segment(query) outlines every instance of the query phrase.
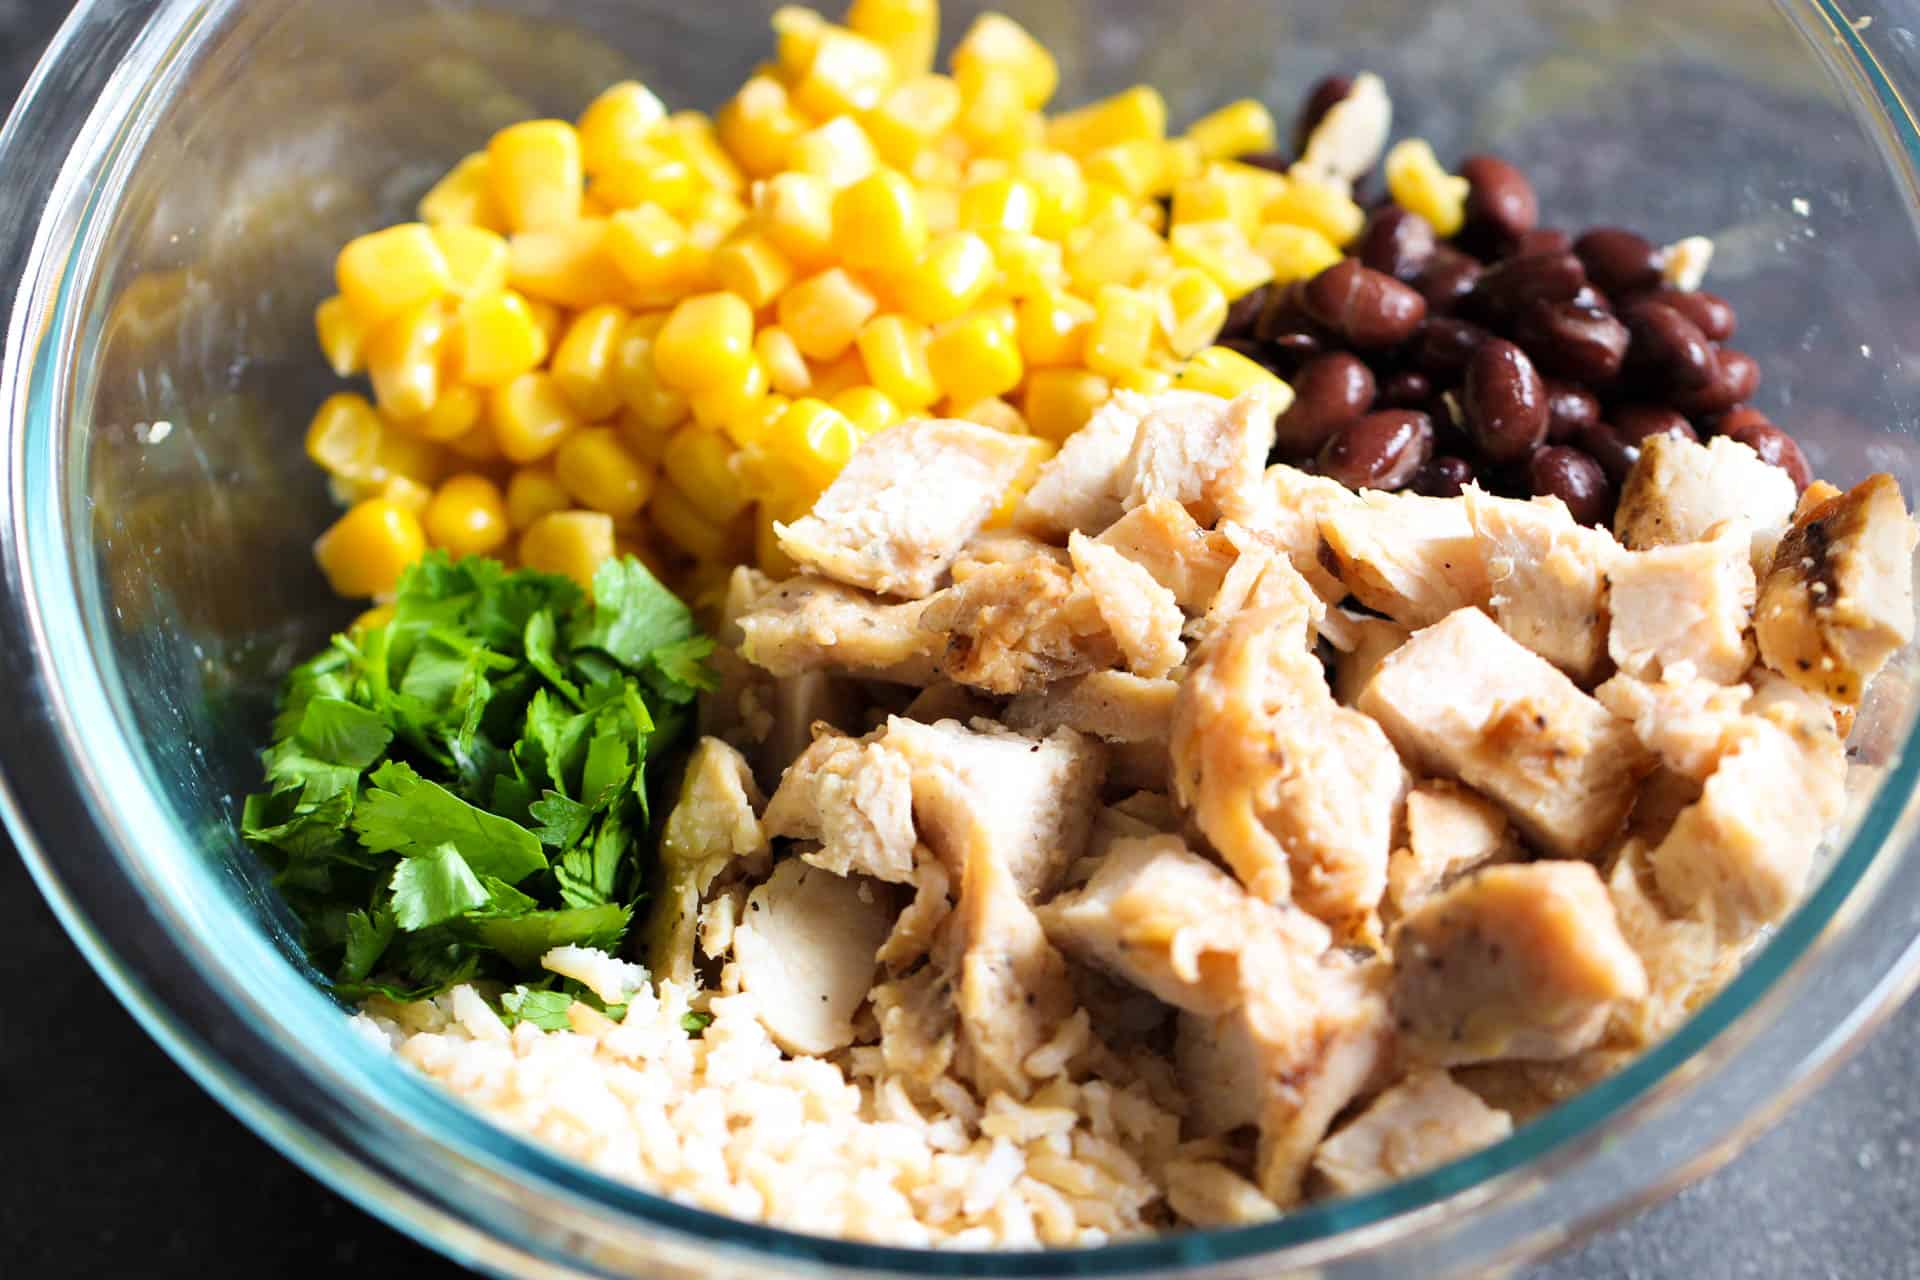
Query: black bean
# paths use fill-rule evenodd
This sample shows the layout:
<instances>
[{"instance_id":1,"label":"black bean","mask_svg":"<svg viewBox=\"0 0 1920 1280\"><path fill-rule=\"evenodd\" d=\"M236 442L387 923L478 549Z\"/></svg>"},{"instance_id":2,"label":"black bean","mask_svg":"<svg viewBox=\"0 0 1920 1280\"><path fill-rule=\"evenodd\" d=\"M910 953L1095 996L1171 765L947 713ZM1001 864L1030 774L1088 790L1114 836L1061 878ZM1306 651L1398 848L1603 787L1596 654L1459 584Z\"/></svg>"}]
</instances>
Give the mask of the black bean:
<instances>
[{"instance_id":1,"label":"black bean","mask_svg":"<svg viewBox=\"0 0 1920 1280\"><path fill-rule=\"evenodd\" d=\"M1317 82L1310 90L1296 119L1291 140L1292 152L1296 157L1304 152L1308 138L1330 110L1352 93L1354 82L1352 78L1344 75L1330 75Z\"/></svg>"},{"instance_id":2,"label":"black bean","mask_svg":"<svg viewBox=\"0 0 1920 1280\"><path fill-rule=\"evenodd\" d=\"M1724 413L1752 398L1759 384L1760 370L1757 362L1744 352L1728 347L1720 347L1713 351L1713 370L1709 381L1702 387L1674 398L1675 406L1690 415L1706 417Z\"/></svg>"},{"instance_id":3,"label":"black bean","mask_svg":"<svg viewBox=\"0 0 1920 1280\"><path fill-rule=\"evenodd\" d=\"M1557 497L1565 503L1574 519L1583 524L1601 524L1610 514L1615 501L1612 487L1603 468L1596 459L1575 448L1553 445L1538 450L1531 455L1527 462L1529 489L1534 495Z\"/></svg>"},{"instance_id":4,"label":"black bean","mask_svg":"<svg viewBox=\"0 0 1920 1280\"><path fill-rule=\"evenodd\" d=\"M1798 444L1780 428L1764 421L1747 421L1727 432L1728 437L1749 446L1765 461L1786 471L1795 484L1797 491L1804 492L1813 479L1811 468Z\"/></svg>"},{"instance_id":5,"label":"black bean","mask_svg":"<svg viewBox=\"0 0 1920 1280\"><path fill-rule=\"evenodd\" d=\"M1230 304L1219 334L1220 339L1247 336L1253 334L1272 297L1273 287L1269 284L1263 284L1247 293L1242 295Z\"/></svg>"},{"instance_id":6,"label":"black bean","mask_svg":"<svg viewBox=\"0 0 1920 1280\"><path fill-rule=\"evenodd\" d=\"M1420 294L1386 274L1366 268L1357 259L1347 258L1316 275L1304 286L1299 297L1308 314L1356 347L1371 348L1397 345L1412 335L1426 316L1426 302Z\"/></svg>"},{"instance_id":7,"label":"black bean","mask_svg":"<svg viewBox=\"0 0 1920 1280\"><path fill-rule=\"evenodd\" d=\"M1535 301L1552 303L1572 300L1586 280L1580 260L1570 253L1556 253L1504 259L1485 270L1462 305L1463 309L1484 322L1502 326L1510 323L1526 305Z\"/></svg>"},{"instance_id":8,"label":"black bean","mask_svg":"<svg viewBox=\"0 0 1920 1280\"><path fill-rule=\"evenodd\" d=\"M1317 471L1352 488L1397 490L1405 487L1427 462L1432 452L1434 433L1432 423L1426 414L1409 410L1388 410L1372 413L1344 425L1325 444L1317 458Z\"/></svg>"},{"instance_id":9,"label":"black bean","mask_svg":"<svg viewBox=\"0 0 1920 1280\"><path fill-rule=\"evenodd\" d=\"M1324 352L1327 344L1316 333L1296 331L1280 334L1263 342L1262 362L1286 378L1293 378L1305 363Z\"/></svg>"},{"instance_id":10,"label":"black bean","mask_svg":"<svg viewBox=\"0 0 1920 1280\"><path fill-rule=\"evenodd\" d=\"M1549 412L1543 384L1533 364L1517 345L1496 337L1481 344L1467 364L1461 403L1469 433L1484 456L1497 463L1513 462L1523 458L1545 438Z\"/></svg>"},{"instance_id":11,"label":"black bean","mask_svg":"<svg viewBox=\"0 0 1920 1280\"><path fill-rule=\"evenodd\" d=\"M1731 304L1717 295L1703 291L1686 291L1671 289L1660 289L1649 295L1648 299L1674 308L1695 324L1709 341L1726 342L1737 328L1737 315Z\"/></svg>"},{"instance_id":12,"label":"black bean","mask_svg":"<svg viewBox=\"0 0 1920 1280\"><path fill-rule=\"evenodd\" d=\"M1553 375L1595 384L1611 380L1619 371L1628 348L1629 334L1625 325L1605 311L1571 302L1557 303L1534 302L1522 310L1515 324L1515 339L1543 371Z\"/></svg>"},{"instance_id":13,"label":"black bean","mask_svg":"<svg viewBox=\"0 0 1920 1280\"><path fill-rule=\"evenodd\" d=\"M1445 243L1437 245L1425 269L1415 282L1431 309L1437 312L1449 310L1470 294L1484 270L1483 264L1477 259Z\"/></svg>"},{"instance_id":14,"label":"black bean","mask_svg":"<svg viewBox=\"0 0 1920 1280\"><path fill-rule=\"evenodd\" d=\"M1772 421L1763 411L1748 405L1739 405L1721 414L1706 417L1702 424L1705 434L1712 435L1729 434L1750 423L1756 423L1772 426Z\"/></svg>"},{"instance_id":15,"label":"black bean","mask_svg":"<svg viewBox=\"0 0 1920 1280\"><path fill-rule=\"evenodd\" d=\"M1383 408L1426 408L1434 396L1433 382L1428 375L1417 370L1408 369L1395 372L1381 383L1377 400Z\"/></svg>"},{"instance_id":16,"label":"black bean","mask_svg":"<svg viewBox=\"0 0 1920 1280\"><path fill-rule=\"evenodd\" d=\"M1600 421L1600 403L1592 392L1573 384L1547 379L1545 386L1549 414L1547 440L1553 443L1562 443L1573 439L1577 433L1586 427Z\"/></svg>"},{"instance_id":17,"label":"black bean","mask_svg":"<svg viewBox=\"0 0 1920 1280\"><path fill-rule=\"evenodd\" d=\"M1506 244L1533 230L1538 222L1538 201L1531 183L1518 168L1492 155L1479 154L1467 157L1462 163L1458 174L1470 183L1465 207L1466 229L1470 239L1494 246Z\"/></svg>"},{"instance_id":18,"label":"black bean","mask_svg":"<svg viewBox=\"0 0 1920 1280\"><path fill-rule=\"evenodd\" d=\"M1462 457L1451 455L1436 455L1417 473L1410 486L1415 492L1425 496L1447 498L1458 497L1468 483L1473 483L1475 476L1472 465Z\"/></svg>"},{"instance_id":19,"label":"black bean","mask_svg":"<svg viewBox=\"0 0 1920 1280\"><path fill-rule=\"evenodd\" d=\"M1623 485L1637 460L1640 452L1638 445L1628 442L1611 426L1603 421L1577 431L1573 442L1582 451L1596 460L1609 480L1616 486Z\"/></svg>"},{"instance_id":20,"label":"black bean","mask_svg":"<svg viewBox=\"0 0 1920 1280\"><path fill-rule=\"evenodd\" d=\"M1572 238L1568 232L1554 228L1536 228L1517 237L1506 246L1503 257L1522 257L1540 254L1569 252L1572 247Z\"/></svg>"},{"instance_id":21,"label":"black bean","mask_svg":"<svg viewBox=\"0 0 1920 1280\"><path fill-rule=\"evenodd\" d=\"M1654 389L1679 394L1695 391L1705 386L1714 376L1713 350L1701 330L1677 310L1662 303L1642 299L1627 307L1622 317L1631 337L1626 362L1630 370L1648 381Z\"/></svg>"},{"instance_id":22,"label":"black bean","mask_svg":"<svg viewBox=\"0 0 1920 1280\"><path fill-rule=\"evenodd\" d=\"M1294 332L1314 332L1319 328L1308 315L1301 303L1301 283L1296 281L1283 286L1274 287L1264 310L1256 322L1255 333L1262 339L1270 340L1282 334Z\"/></svg>"},{"instance_id":23,"label":"black bean","mask_svg":"<svg viewBox=\"0 0 1920 1280\"><path fill-rule=\"evenodd\" d=\"M1429 318L1413 346L1413 359L1416 366L1442 383L1451 383L1463 369L1474 351L1491 336L1488 331L1468 321L1448 316Z\"/></svg>"},{"instance_id":24,"label":"black bean","mask_svg":"<svg viewBox=\"0 0 1920 1280\"><path fill-rule=\"evenodd\" d=\"M1670 407L1652 404L1624 404L1615 406L1609 415L1613 427L1626 443L1637 446L1651 436L1665 434L1688 440L1697 441L1697 434L1684 416Z\"/></svg>"},{"instance_id":25,"label":"black bean","mask_svg":"<svg viewBox=\"0 0 1920 1280\"><path fill-rule=\"evenodd\" d=\"M1367 412L1372 406L1376 390L1375 374L1356 356L1346 352L1333 352L1318 356L1304 364L1292 380L1295 400L1276 422L1276 450L1283 456L1303 456L1317 453L1337 428Z\"/></svg>"},{"instance_id":26,"label":"black bean","mask_svg":"<svg viewBox=\"0 0 1920 1280\"><path fill-rule=\"evenodd\" d=\"M1629 230L1615 227L1598 227L1585 232L1575 241L1573 251L1580 259L1593 282L1606 293L1620 295L1640 292L1658 286L1662 277L1658 249L1645 238Z\"/></svg>"},{"instance_id":27,"label":"black bean","mask_svg":"<svg viewBox=\"0 0 1920 1280\"><path fill-rule=\"evenodd\" d=\"M1582 285L1569 301L1574 304L1611 313L1614 309L1610 299L1589 282Z\"/></svg>"},{"instance_id":28,"label":"black bean","mask_svg":"<svg viewBox=\"0 0 1920 1280\"><path fill-rule=\"evenodd\" d=\"M1369 216L1356 246L1355 254L1367 267L1390 275L1403 282L1413 282L1424 271L1434 254L1437 238L1432 225L1417 213L1389 204L1377 209Z\"/></svg>"}]
</instances>

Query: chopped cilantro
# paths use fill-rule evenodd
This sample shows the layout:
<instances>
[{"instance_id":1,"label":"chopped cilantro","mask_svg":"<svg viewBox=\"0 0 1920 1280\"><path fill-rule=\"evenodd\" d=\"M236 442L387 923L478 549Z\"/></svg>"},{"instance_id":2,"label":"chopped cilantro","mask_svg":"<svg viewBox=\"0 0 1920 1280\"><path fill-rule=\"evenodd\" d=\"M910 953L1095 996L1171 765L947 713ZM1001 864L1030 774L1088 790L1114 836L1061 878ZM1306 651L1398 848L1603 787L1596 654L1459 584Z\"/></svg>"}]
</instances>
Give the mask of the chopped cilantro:
<instances>
[{"instance_id":1,"label":"chopped cilantro","mask_svg":"<svg viewBox=\"0 0 1920 1280\"><path fill-rule=\"evenodd\" d=\"M683 1015L681 1023L682 1028L693 1038L700 1038L706 1029L713 1021L713 1014L695 1011L691 1011Z\"/></svg>"}]
</instances>

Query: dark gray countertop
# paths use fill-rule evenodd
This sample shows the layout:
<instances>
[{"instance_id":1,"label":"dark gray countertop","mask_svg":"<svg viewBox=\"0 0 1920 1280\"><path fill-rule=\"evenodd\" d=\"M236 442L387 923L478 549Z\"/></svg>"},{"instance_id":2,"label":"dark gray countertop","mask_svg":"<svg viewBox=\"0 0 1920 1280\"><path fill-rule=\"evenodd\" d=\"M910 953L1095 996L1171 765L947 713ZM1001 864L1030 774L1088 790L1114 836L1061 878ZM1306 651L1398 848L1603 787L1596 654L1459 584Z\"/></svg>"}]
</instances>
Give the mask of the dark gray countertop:
<instances>
[{"instance_id":1,"label":"dark gray countertop","mask_svg":"<svg viewBox=\"0 0 1920 1280\"><path fill-rule=\"evenodd\" d=\"M360 1213L298 1171L220 1110L149 1042L95 978L39 899L20 865L0 840L0 929L8 958L0 988L0 1091L13 1106L8 1158L0 1169L0 1275L35 1277L305 1275L321 1269L372 1276L457 1274L455 1269ZM1920 1002L1902 1012L1821 1090L1725 1170L1538 1269L1540 1277L1690 1277L1920 1277L1920 1085ZM0 101L10 102L67 6L67 0L0 0Z\"/></svg>"}]
</instances>

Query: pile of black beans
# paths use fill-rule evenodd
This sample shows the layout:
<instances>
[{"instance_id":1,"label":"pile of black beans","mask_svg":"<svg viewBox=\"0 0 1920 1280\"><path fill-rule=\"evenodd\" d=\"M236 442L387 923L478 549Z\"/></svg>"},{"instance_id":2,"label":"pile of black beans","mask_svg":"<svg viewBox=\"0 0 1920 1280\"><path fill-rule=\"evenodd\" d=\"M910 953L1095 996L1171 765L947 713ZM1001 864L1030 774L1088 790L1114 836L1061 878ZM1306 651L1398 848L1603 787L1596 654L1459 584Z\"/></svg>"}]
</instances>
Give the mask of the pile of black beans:
<instances>
[{"instance_id":1,"label":"pile of black beans","mask_svg":"<svg viewBox=\"0 0 1920 1280\"><path fill-rule=\"evenodd\" d=\"M1742 441L1805 488L1812 478L1804 454L1789 436L1749 403L1761 378L1756 360L1729 344L1737 329L1734 307L1713 293L1667 288L1657 246L1632 230L1599 226L1576 235L1540 224L1537 194L1521 170L1491 155L1474 155L1457 170L1470 184L1464 227L1447 241L1422 217L1385 200L1374 205L1348 256L1309 280L1259 289L1235 302L1219 339L1289 380L1296 400L1277 420L1275 458L1359 487L1453 496L1471 481L1504 496L1555 495L1584 523L1607 524L1643 440L1663 432L1696 440L1718 434ZM1313 88L1295 132L1295 147L1351 84L1333 76ZM1283 156L1256 156L1248 162L1284 169Z\"/></svg>"}]
</instances>

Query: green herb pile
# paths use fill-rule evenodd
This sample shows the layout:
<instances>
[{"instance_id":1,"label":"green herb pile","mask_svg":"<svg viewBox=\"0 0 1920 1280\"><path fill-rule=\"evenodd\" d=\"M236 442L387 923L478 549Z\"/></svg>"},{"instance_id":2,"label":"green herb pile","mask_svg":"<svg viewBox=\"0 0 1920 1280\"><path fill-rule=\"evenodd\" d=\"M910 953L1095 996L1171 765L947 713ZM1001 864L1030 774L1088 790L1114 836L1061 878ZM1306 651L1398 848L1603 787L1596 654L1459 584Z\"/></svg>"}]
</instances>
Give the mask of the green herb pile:
<instances>
[{"instance_id":1,"label":"green herb pile","mask_svg":"<svg viewBox=\"0 0 1920 1280\"><path fill-rule=\"evenodd\" d=\"M306 927L309 952L343 997L418 998L471 979L542 983L539 956L557 945L617 948L645 891L654 856L648 836L648 770L690 727L693 699L711 680L703 660L713 649L685 606L635 559L607 562L596 575L592 600L565 578L434 553L406 573L388 623L347 633L291 674L264 761L269 790L245 801L242 832L277 872L276 882ZM510 992L506 1011L543 1024L566 1007L559 993L535 989Z\"/></svg>"}]
</instances>

